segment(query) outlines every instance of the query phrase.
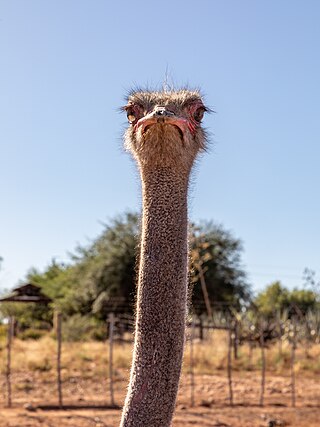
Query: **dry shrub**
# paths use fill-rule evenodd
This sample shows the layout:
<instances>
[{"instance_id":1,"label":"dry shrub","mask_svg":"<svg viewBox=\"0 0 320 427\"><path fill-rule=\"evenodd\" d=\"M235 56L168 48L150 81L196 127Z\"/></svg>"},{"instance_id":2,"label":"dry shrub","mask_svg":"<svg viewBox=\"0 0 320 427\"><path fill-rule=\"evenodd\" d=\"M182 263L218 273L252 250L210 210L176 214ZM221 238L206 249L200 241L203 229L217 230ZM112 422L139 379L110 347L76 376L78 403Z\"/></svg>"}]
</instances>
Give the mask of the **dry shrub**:
<instances>
[{"instance_id":1,"label":"dry shrub","mask_svg":"<svg viewBox=\"0 0 320 427\"><path fill-rule=\"evenodd\" d=\"M30 360L28 364L28 369L32 371L48 372L49 371L52 369L52 365L50 360L46 357L40 360Z\"/></svg>"},{"instance_id":2,"label":"dry shrub","mask_svg":"<svg viewBox=\"0 0 320 427\"><path fill-rule=\"evenodd\" d=\"M22 340L26 340L30 339L37 340L46 335L46 331L38 329L29 328L20 333L18 337Z\"/></svg>"}]
</instances>

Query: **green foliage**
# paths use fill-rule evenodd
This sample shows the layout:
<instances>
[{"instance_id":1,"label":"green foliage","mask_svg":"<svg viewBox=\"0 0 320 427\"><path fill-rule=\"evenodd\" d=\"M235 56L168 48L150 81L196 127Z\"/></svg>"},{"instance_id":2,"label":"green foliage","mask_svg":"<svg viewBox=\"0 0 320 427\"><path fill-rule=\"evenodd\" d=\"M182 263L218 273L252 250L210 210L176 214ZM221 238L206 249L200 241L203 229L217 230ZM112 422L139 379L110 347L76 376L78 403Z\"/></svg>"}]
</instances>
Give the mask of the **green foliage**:
<instances>
[{"instance_id":1,"label":"green foliage","mask_svg":"<svg viewBox=\"0 0 320 427\"><path fill-rule=\"evenodd\" d=\"M45 333L44 331L39 329L29 328L18 334L18 338L23 339L21 340L26 340L30 339L37 340L41 338L45 335Z\"/></svg>"},{"instance_id":2,"label":"green foliage","mask_svg":"<svg viewBox=\"0 0 320 427\"><path fill-rule=\"evenodd\" d=\"M49 265L43 273L39 272L37 269L33 268L30 270L27 276L27 281L41 287L43 292L55 302L49 306L50 310L50 315L52 318L52 308L61 308L63 305L65 299L70 291L70 285L73 279L73 266L69 265L66 265L62 263L57 263L54 258Z\"/></svg>"},{"instance_id":3,"label":"green foliage","mask_svg":"<svg viewBox=\"0 0 320 427\"><path fill-rule=\"evenodd\" d=\"M31 325L36 329L40 329L47 330L51 328L52 322L52 312L51 307L44 304L40 304L30 303L27 304L18 302L4 302L0 304L0 311L3 318L12 316L19 321L19 331L23 331Z\"/></svg>"},{"instance_id":4,"label":"green foliage","mask_svg":"<svg viewBox=\"0 0 320 427\"><path fill-rule=\"evenodd\" d=\"M268 315L272 314L277 311L282 311L288 304L288 290L282 286L280 282L276 281L276 282L272 283L264 290L258 294L254 302L260 312L264 315Z\"/></svg>"},{"instance_id":5,"label":"green foliage","mask_svg":"<svg viewBox=\"0 0 320 427\"><path fill-rule=\"evenodd\" d=\"M246 275L242 267L241 262L242 245L240 240L234 238L230 232L217 225L212 222L204 222L197 226L193 225L191 229L191 252L192 258L191 273L191 277L193 284L193 303L195 308L200 307L200 312L203 308L203 295L200 280L200 268L202 268L206 286L211 303L224 303L231 304L239 308L242 303L250 300L250 289L246 280Z\"/></svg>"},{"instance_id":6,"label":"green foliage","mask_svg":"<svg viewBox=\"0 0 320 427\"><path fill-rule=\"evenodd\" d=\"M130 309L135 292L135 270L137 250L136 250L139 238L139 223L137 214L127 213L125 215L114 218L105 228L102 234L92 244L89 248L77 247L77 255L73 256L74 265L72 274L73 280L71 289L65 300L66 307L69 312L92 313L99 319L105 319L110 310L116 311L121 309L120 305Z\"/></svg>"},{"instance_id":7,"label":"green foliage","mask_svg":"<svg viewBox=\"0 0 320 427\"><path fill-rule=\"evenodd\" d=\"M67 327L70 331L69 335L70 339L77 339L77 327L81 333L87 327L81 323L84 316L89 316L104 321L110 311L118 312L133 311L134 302L136 291L136 267L138 263L140 234L140 224L138 215L133 213L126 213L112 219L109 223L104 225L103 233L86 246L78 246L73 254L69 265L64 265L53 260L43 273L33 268L29 273L27 277L28 282L38 285L54 302L48 307L28 304L18 304L14 307L9 304L3 304L3 313L14 315L23 329L31 324L33 328L41 329L45 323L52 323L53 309L57 308L67 316L74 316ZM240 241L236 239L226 230L209 222L192 227L193 235L191 242L191 249L198 253L198 266L195 261L192 266L193 300L195 305L201 305L204 312L203 296L199 280L199 259L202 265L210 299L214 301L232 303L239 306L241 300L248 299L250 295L244 271L241 267L241 255L242 247ZM103 330L99 336L104 336Z\"/></svg>"},{"instance_id":8,"label":"green foliage","mask_svg":"<svg viewBox=\"0 0 320 427\"><path fill-rule=\"evenodd\" d=\"M314 310L319 306L317 300L317 295L314 291L306 289L293 289L291 292L278 281L276 281L267 286L266 289L259 293L253 302L257 307L260 313L267 316L273 316L277 311L281 313L288 309L289 312L296 311L296 314L300 314L305 315L308 310Z\"/></svg>"},{"instance_id":9,"label":"green foliage","mask_svg":"<svg viewBox=\"0 0 320 427\"><path fill-rule=\"evenodd\" d=\"M315 309L317 306L317 295L314 291L305 289L293 289L289 294L289 302L290 304L298 306L299 310L304 314L310 309Z\"/></svg>"},{"instance_id":10,"label":"green foliage","mask_svg":"<svg viewBox=\"0 0 320 427\"><path fill-rule=\"evenodd\" d=\"M103 328L106 334L107 325L102 325L93 318L88 316L82 316L79 314L74 315L70 316L63 322L62 333L62 337L64 341L76 342L88 339L94 339L101 340L106 338L106 335L103 336Z\"/></svg>"}]
</instances>

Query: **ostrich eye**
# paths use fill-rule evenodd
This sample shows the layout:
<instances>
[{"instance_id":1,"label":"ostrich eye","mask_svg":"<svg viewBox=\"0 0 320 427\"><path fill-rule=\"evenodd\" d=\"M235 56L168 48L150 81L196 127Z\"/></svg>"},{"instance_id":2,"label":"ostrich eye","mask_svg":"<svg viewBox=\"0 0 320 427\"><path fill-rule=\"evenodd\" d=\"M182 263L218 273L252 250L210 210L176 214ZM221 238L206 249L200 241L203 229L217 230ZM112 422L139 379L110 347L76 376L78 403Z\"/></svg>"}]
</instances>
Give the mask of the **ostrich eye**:
<instances>
[{"instance_id":1,"label":"ostrich eye","mask_svg":"<svg viewBox=\"0 0 320 427\"><path fill-rule=\"evenodd\" d=\"M131 108L127 110L127 117L130 124L132 124L136 119L136 117L134 113L133 108L132 110Z\"/></svg>"},{"instance_id":2,"label":"ostrich eye","mask_svg":"<svg viewBox=\"0 0 320 427\"><path fill-rule=\"evenodd\" d=\"M203 107L200 107L194 112L193 116L195 120L196 121L200 123L203 118L205 110Z\"/></svg>"}]
</instances>

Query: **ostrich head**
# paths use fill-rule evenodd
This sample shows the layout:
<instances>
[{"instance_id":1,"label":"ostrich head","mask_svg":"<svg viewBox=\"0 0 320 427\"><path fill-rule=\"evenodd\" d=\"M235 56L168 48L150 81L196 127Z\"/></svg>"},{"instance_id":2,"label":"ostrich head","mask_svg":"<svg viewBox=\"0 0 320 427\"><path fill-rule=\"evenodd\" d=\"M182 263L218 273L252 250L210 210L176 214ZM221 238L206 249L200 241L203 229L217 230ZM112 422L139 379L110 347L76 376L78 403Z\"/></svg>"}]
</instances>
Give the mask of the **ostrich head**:
<instances>
[{"instance_id":1,"label":"ostrich head","mask_svg":"<svg viewBox=\"0 0 320 427\"><path fill-rule=\"evenodd\" d=\"M138 162L141 168L167 167L189 170L198 152L205 149L206 136L201 124L204 113L209 109L205 107L199 91L179 90L162 92L138 91L129 94L127 105L122 108L126 111L128 120L130 125L125 134L125 146L131 152Z\"/></svg>"}]
</instances>

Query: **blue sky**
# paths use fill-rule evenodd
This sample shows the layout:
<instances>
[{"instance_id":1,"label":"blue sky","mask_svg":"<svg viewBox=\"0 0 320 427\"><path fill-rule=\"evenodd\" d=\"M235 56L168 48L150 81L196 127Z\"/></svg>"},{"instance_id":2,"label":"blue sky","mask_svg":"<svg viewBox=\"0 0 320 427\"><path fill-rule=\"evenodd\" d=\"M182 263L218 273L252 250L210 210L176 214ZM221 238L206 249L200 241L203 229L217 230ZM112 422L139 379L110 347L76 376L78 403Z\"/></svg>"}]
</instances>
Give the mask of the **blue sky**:
<instances>
[{"instance_id":1,"label":"blue sky","mask_svg":"<svg viewBox=\"0 0 320 427\"><path fill-rule=\"evenodd\" d=\"M277 278L290 287L302 285L302 271L306 266L320 272L318 243L320 239L319 217L320 201L317 192L320 181L320 113L320 53L320 3L315 1L274 0L270 1L200 0L196 2L175 0L161 4L143 0L114 2L73 0L56 2L4 0L0 1L0 172L1 194L0 229L0 254L4 259L0 273L0 289L12 287L22 280L30 267L44 268L52 259L65 260L78 243L84 244L102 232L101 222L128 209L139 210L141 201L139 182L134 164L122 149L122 136L126 120L118 111L127 90L134 85L160 86L168 69L169 82L203 88L207 104L217 112L205 118L205 125L212 134L210 150L196 166L190 197L190 216L193 220L210 219L222 224L244 242L243 262L254 291Z\"/></svg>"}]
</instances>

